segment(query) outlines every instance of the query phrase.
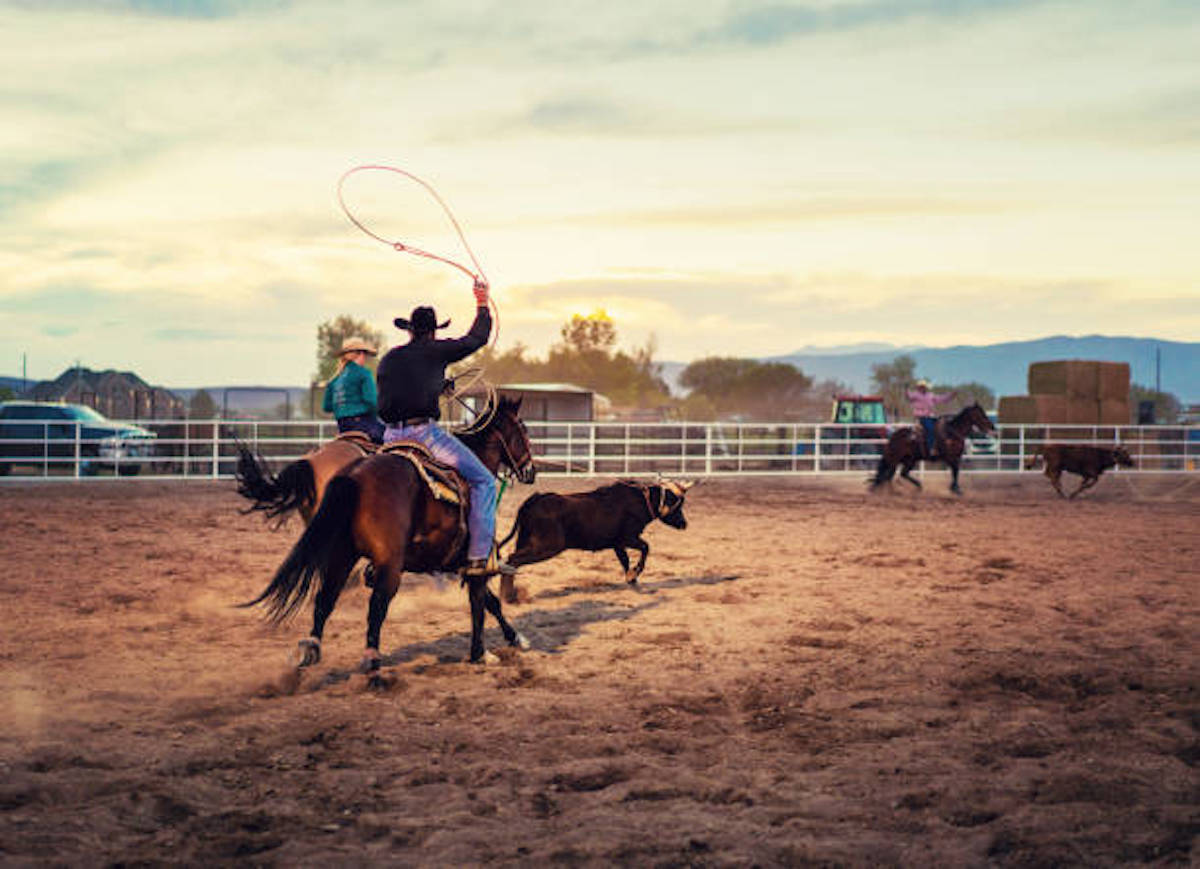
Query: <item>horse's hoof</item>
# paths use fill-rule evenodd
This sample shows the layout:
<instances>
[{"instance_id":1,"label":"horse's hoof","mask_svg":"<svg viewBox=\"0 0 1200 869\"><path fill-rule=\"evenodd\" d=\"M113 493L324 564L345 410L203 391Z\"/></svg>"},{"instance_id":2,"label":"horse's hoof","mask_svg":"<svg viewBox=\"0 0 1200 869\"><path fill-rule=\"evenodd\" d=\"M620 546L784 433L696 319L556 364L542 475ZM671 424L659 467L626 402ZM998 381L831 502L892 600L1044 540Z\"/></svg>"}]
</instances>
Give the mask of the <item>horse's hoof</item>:
<instances>
[{"instance_id":1,"label":"horse's hoof","mask_svg":"<svg viewBox=\"0 0 1200 869\"><path fill-rule=\"evenodd\" d=\"M520 632L517 631L510 645L519 649L522 651L529 651L532 647L530 641Z\"/></svg>"},{"instance_id":2,"label":"horse's hoof","mask_svg":"<svg viewBox=\"0 0 1200 869\"><path fill-rule=\"evenodd\" d=\"M320 662L321 654L321 648L320 641L315 638L309 637L298 642L298 655L297 668L304 668L315 665Z\"/></svg>"},{"instance_id":3,"label":"horse's hoof","mask_svg":"<svg viewBox=\"0 0 1200 869\"><path fill-rule=\"evenodd\" d=\"M493 666L500 663L500 658L495 654L490 651L484 651L479 657L471 659L471 663L474 664L484 666Z\"/></svg>"},{"instance_id":4,"label":"horse's hoof","mask_svg":"<svg viewBox=\"0 0 1200 869\"><path fill-rule=\"evenodd\" d=\"M363 656L359 665L359 673L377 674L380 668L382 659L380 654L375 650L368 650Z\"/></svg>"}]
</instances>

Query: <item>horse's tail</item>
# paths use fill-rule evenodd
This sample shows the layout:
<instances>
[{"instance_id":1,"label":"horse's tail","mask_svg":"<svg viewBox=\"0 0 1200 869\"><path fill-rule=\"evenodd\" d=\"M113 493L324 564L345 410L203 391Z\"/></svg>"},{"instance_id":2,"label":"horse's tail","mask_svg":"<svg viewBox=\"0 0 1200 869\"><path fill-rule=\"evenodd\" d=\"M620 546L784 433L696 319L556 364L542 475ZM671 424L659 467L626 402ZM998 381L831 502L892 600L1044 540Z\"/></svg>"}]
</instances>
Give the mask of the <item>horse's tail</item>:
<instances>
[{"instance_id":1,"label":"horse's tail","mask_svg":"<svg viewBox=\"0 0 1200 869\"><path fill-rule=\"evenodd\" d=\"M239 443L239 456L235 472L238 494L253 502L246 512L263 511L271 519L286 519L287 514L306 504L312 504L316 498L315 479L311 465L306 459L300 459L286 466L277 476L272 474L264 461Z\"/></svg>"},{"instance_id":2,"label":"horse's tail","mask_svg":"<svg viewBox=\"0 0 1200 869\"><path fill-rule=\"evenodd\" d=\"M358 506L360 486L351 478L339 475L331 481L324 494L319 509L266 588L258 597L239 606L247 607L266 602L270 620L278 624L290 617L309 595L316 575L320 573L322 586L331 581L330 566L336 562L348 563L353 560L352 522Z\"/></svg>"},{"instance_id":3,"label":"horse's tail","mask_svg":"<svg viewBox=\"0 0 1200 869\"><path fill-rule=\"evenodd\" d=\"M1040 448L1035 448L1033 452L1030 455L1025 466L1026 470L1030 470L1034 468L1038 462L1042 457Z\"/></svg>"}]
</instances>

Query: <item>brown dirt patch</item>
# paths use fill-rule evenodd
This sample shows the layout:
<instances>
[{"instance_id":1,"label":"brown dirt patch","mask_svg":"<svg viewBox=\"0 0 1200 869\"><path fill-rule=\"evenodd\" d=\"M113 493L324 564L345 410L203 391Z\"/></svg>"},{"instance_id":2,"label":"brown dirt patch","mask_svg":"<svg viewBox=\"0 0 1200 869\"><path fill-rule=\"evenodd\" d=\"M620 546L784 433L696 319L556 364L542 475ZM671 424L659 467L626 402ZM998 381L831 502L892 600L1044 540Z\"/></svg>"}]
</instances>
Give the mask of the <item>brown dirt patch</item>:
<instances>
[{"instance_id":1,"label":"brown dirt patch","mask_svg":"<svg viewBox=\"0 0 1200 869\"><path fill-rule=\"evenodd\" d=\"M523 602L505 610L535 646L488 669L466 665L468 619L464 591L416 577L398 594L385 627L386 689L371 692L353 671L361 650L367 597L361 587L345 593L327 631L322 665L298 675L287 663L311 610L280 630L231 605L257 594L298 533L297 524L275 533L240 508L231 484L90 481L80 485L15 483L0 486L0 598L9 628L0 639L0 862L256 864L367 863L439 865L483 863L690 866L807 865L1037 865L1186 864L1200 856L1200 673L1197 665L1200 491L1182 478L1107 477L1088 497L1064 505L1040 478L965 477L966 498L953 499L935 474L925 492L867 493L857 480L709 481L688 496L689 530L653 526L642 594L627 588L612 553L572 553L522 572ZM501 509L504 531L527 490L519 489ZM545 481L537 489L579 490L590 483Z\"/></svg>"}]
</instances>

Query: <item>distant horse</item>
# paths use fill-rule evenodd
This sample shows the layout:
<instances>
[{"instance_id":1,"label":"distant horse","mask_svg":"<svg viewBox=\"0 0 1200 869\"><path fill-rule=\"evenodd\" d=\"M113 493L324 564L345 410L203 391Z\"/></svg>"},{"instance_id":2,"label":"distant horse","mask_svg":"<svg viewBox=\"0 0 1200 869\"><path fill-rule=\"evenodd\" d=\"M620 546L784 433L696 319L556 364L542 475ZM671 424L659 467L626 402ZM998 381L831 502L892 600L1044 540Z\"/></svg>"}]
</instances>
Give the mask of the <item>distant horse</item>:
<instances>
[{"instance_id":1,"label":"distant horse","mask_svg":"<svg viewBox=\"0 0 1200 869\"><path fill-rule=\"evenodd\" d=\"M964 408L956 414L939 417L935 427L935 453L931 456L926 454L924 431L919 427L904 427L893 432L886 443L878 464L876 473L871 482L874 489L891 480L899 466L903 478L921 489L920 481L912 477L910 472L919 460L942 460L952 472L950 491L962 495L958 482L960 460L964 451L966 438L976 429L984 433L994 431L994 425L977 402Z\"/></svg>"},{"instance_id":2,"label":"distant horse","mask_svg":"<svg viewBox=\"0 0 1200 869\"><path fill-rule=\"evenodd\" d=\"M292 615L316 586L312 634L300 642L302 667L318 663L324 626L355 563L362 557L368 558L374 575L368 613L364 669L374 674L380 667L380 632L391 600L398 589L402 571L425 573L460 569L466 560L465 508L438 500L412 462L401 456L383 452L356 459L329 481L309 524L263 593L243 606L266 603L271 619L278 623ZM535 473L529 436L518 414L520 401L501 400L486 422L464 440L494 474L504 463L524 482L533 482ZM510 645L528 645L502 618L499 601L488 589L486 577L469 581L472 630L470 661L484 660L482 633L484 609L496 616Z\"/></svg>"}]
</instances>

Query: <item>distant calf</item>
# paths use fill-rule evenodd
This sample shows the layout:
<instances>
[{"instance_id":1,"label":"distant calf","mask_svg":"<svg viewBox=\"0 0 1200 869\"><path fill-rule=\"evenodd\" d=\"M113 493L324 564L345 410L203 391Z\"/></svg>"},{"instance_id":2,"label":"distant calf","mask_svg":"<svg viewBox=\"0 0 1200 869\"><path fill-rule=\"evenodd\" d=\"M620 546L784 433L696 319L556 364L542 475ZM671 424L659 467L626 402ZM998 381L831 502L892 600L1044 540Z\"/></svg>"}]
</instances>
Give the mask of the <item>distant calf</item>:
<instances>
[{"instance_id":1,"label":"distant calf","mask_svg":"<svg viewBox=\"0 0 1200 869\"><path fill-rule=\"evenodd\" d=\"M1066 497L1060 484L1061 475L1065 470L1083 477L1080 487L1068 497L1073 498L1086 489L1095 485L1101 475L1106 469L1118 466L1134 467L1134 462L1124 447L1110 447L1083 445L1046 444L1031 456L1026 467L1031 470L1038 460L1040 452L1045 464L1044 472L1060 496Z\"/></svg>"},{"instance_id":2,"label":"distant calf","mask_svg":"<svg viewBox=\"0 0 1200 869\"><path fill-rule=\"evenodd\" d=\"M516 535L516 548L506 561L507 570L502 579L502 596L510 602L514 597L511 574L518 567L548 559L568 549L595 551L611 548L615 553L629 583L635 583L645 567L649 546L641 535L647 525L657 519L674 528L684 530L688 524L683 512L685 492L695 483L669 482L651 484L623 481L588 492L573 494L540 493L531 496L520 506L513 528L499 545L503 546ZM640 551L639 561L631 570L626 548Z\"/></svg>"}]
</instances>

